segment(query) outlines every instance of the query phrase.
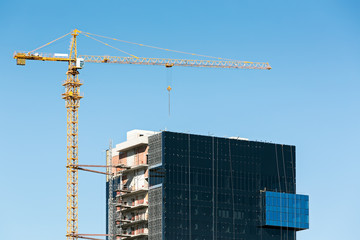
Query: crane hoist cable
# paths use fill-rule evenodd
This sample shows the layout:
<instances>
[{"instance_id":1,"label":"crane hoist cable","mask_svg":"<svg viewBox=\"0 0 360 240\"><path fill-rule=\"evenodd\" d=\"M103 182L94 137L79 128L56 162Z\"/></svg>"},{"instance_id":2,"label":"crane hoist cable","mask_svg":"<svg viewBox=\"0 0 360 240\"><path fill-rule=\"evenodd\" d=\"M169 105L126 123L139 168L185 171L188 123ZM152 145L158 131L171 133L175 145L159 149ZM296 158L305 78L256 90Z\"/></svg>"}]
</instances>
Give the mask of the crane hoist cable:
<instances>
[{"instance_id":1,"label":"crane hoist cable","mask_svg":"<svg viewBox=\"0 0 360 240\"><path fill-rule=\"evenodd\" d=\"M171 113L171 94L172 86L171 88L172 82L172 65L170 64L171 65L166 65L167 72L166 70L167 78L166 76L167 84L167 88L166 88L168 92L168 114L170 117ZM84 33L80 33L85 36L101 43L107 46L117 50L121 52L125 53L133 57L138 58L138 57L112 46L109 44L97 39L93 37L92 37L88 35L90 34L82 32Z\"/></svg>"},{"instance_id":2,"label":"crane hoist cable","mask_svg":"<svg viewBox=\"0 0 360 240\"><path fill-rule=\"evenodd\" d=\"M171 94L172 86L171 88L172 82L172 66L174 65L168 64L170 65L166 65L167 72L166 70L167 78L166 76L167 82L167 88L166 88L168 92L168 114L170 117L171 111ZM133 57L137 58L139 58L135 56L122 50L112 46L109 44L95 38L90 36L89 35L85 33L80 33L83 35L101 43L107 46L117 50L121 52L125 53Z\"/></svg>"},{"instance_id":3,"label":"crane hoist cable","mask_svg":"<svg viewBox=\"0 0 360 240\"><path fill-rule=\"evenodd\" d=\"M168 91L168 114L170 117L171 111L171 98L170 98L172 87L171 88L172 82L172 68L173 67L170 66L166 67L166 74L167 86L166 90Z\"/></svg>"}]
</instances>

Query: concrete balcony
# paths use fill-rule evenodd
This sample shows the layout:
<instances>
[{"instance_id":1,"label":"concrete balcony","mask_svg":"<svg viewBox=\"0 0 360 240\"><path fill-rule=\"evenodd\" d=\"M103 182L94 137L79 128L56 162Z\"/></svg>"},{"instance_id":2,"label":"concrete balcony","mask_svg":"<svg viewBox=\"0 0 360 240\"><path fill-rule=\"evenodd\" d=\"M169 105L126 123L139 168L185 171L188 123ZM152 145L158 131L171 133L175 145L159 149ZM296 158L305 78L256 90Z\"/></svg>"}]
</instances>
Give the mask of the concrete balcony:
<instances>
[{"instance_id":1,"label":"concrete balcony","mask_svg":"<svg viewBox=\"0 0 360 240\"><path fill-rule=\"evenodd\" d=\"M141 187L137 189L131 190L130 191L130 192L125 193L120 196L122 197L126 197L134 195L148 192L148 186L143 186L145 187Z\"/></svg>"},{"instance_id":2,"label":"concrete balcony","mask_svg":"<svg viewBox=\"0 0 360 240\"><path fill-rule=\"evenodd\" d=\"M115 203L115 207L119 207L127 209L132 207L133 206L126 205L122 203Z\"/></svg>"},{"instance_id":3,"label":"concrete balcony","mask_svg":"<svg viewBox=\"0 0 360 240\"><path fill-rule=\"evenodd\" d=\"M122 239L126 240L137 239L144 238L148 236L148 233L140 233L136 234L133 234L135 235L129 234L123 234L117 235L123 238Z\"/></svg>"},{"instance_id":4,"label":"concrete balcony","mask_svg":"<svg viewBox=\"0 0 360 240\"><path fill-rule=\"evenodd\" d=\"M148 204L147 203L144 203L140 204L133 206L126 205L126 208L122 210L119 211L125 212L129 212L135 210L139 210L145 208L149 207L148 206Z\"/></svg>"},{"instance_id":5,"label":"concrete balcony","mask_svg":"<svg viewBox=\"0 0 360 240\"><path fill-rule=\"evenodd\" d=\"M116 223L117 222L123 223L121 225L129 223L132 223L134 221L127 219L121 219L118 215L115 219Z\"/></svg>"},{"instance_id":6,"label":"concrete balcony","mask_svg":"<svg viewBox=\"0 0 360 240\"><path fill-rule=\"evenodd\" d=\"M132 235L131 235L125 238L127 240L134 239L138 239L143 238L148 236L148 233L140 233L142 234Z\"/></svg>"},{"instance_id":7,"label":"concrete balcony","mask_svg":"<svg viewBox=\"0 0 360 240\"><path fill-rule=\"evenodd\" d=\"M128 222L123 222L125 223L121 224L121 227L125 228L138 224L144 223L148 221L148 219L144 217L145 218L140 218L136 220L136 219L132 221Z\"/></svg>"},{"instance_id":8,"label":"concrete balcony","mask_svg":"<svg viewBox=\"0 0 360 240\"><path fill-rule=\"evenodd\" d=\"M131 171L142 169L146 168L145 169L149 168L148 167L148 164L138 164L140 165L135 165L127 168L123 170L122 171L123 174L125 174Z\"/></svg>"},{"instance_id":9,"label":"concrete balcony","mask_svg":"<svg viewBox=\"0 0 360 240\"><path fill-rule=\"evenodd\" d=\"M118 193L118 192L123 193L129 193L132 191L124 187L122 188L116 188L114 191Z\"/></svg>"}]
</instances>

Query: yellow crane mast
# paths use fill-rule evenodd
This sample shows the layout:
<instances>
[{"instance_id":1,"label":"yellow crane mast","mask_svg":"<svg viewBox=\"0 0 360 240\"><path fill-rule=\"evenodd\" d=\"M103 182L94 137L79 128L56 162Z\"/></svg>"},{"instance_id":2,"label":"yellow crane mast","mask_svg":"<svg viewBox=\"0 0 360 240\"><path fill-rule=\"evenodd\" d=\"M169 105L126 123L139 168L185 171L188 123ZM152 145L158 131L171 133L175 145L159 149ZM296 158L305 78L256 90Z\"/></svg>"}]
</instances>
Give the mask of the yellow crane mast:
<instances>
[{"instance_id":1,"label":"yellow crane mast","mask_svg":"<svg viewBox=\"0 0 360 240\"><path fill-rule=\"evenodd\" d=\"M219 57L214 60L171 59L167 58L151 58L139 57L129 54L106 43L96 39L91 36L97 36L106 38L117 41L163 50L209 58L209 56L200 55L155 47L142 44L134 43L80 31L76 29L71 32L30 52L15 52L14 57L19 65L25 65L26 60L55 61L68 62L67 78L63 84L65 91L62 96L66 103L67 115L67 214L67 229L66 236L68 240L74 240L78 238L86 238L93 239L88 237L91 234L78 234L78 171L80 168L78 157L78 109L80 105L80 101L82 97L80 93L80 87L82 84L78 78L79 70L85 62L94 63L109 63L126 64L149 65L158 65L168 67L178 66L199 67L222 68L249 69L271 70L269 63L240 61L234 60L223 60ZM77 50L77 37L80 33L86 36L106 45L129 55L131 57L105 56L78 55ZM72 35L70 51L69 55L65 54L53 54L35 53L35 51L52 43L68 35ZM95 234L96 237L104 234Z\"/></svg>"},{"instance_id":2,"label":"yellow crane mast","mask_svg":"<svg viewBox=\"0 0 360 240\"><path fill-rule=\"evenodd\" d=\"M80 88L81 84L78 77L78 70L80 66L76 64L77 54L77 40L78 32L76 29L72 34L72 39L69 57L76 60L74 61L69 61L66 81L63 85L65 88L65 93L62 94L66 102L67 116L67 192L67 238L70 239L77 235L78 231L78 169L73 166L78 166L78 110L82 96L80 96Z\"/></svg>"}]
</instances>

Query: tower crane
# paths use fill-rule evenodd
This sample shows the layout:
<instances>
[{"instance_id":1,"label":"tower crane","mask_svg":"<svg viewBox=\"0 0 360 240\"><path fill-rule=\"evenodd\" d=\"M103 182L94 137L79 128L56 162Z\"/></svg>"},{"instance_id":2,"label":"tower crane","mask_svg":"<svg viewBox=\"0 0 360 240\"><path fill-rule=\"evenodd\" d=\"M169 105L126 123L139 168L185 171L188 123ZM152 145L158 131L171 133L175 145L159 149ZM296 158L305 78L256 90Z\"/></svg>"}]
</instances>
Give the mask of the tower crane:
<instances>
[{"instance_id":1,"label":"tower crane","mask_svg":"<svg viewBox=\"0 0 360 240\"><path fill-rule=\"evenodd\" d=\"M102 36L85 32L76 29L61 37L50 42L30 52L15 52L13 57L16 59L17 65L25 65L26 60L55 61L68 63L68 68L66 73L67 77L63 84L65 91L62 96L66 103L67 115L67 215L67 229L66 234L67 240L75 240L79 238L87 238L88 234L78 235L78 172L79 168L78 159L78 109L80 105L80 101L83 97L80 93L80 87L83 83L78 78L79 71L83 66L84 63L109 63L126 64L149 65L156 65L168 67L180 66L189 67L225 68L242 69L249 69L270 70L271 68L268 63L231 60L177 51L130 42ZM117 41L163 50L216 59L214 60L174 59L164 58L154 58L138 57L121 50L93 37L95 36L101 37ZM79 55L77 49L77 38L81 34L106 45L129 55L129 57L109 56ZM69 54L54 54L36 53L36 51L68 35L72 35Z\"/></svg>"}]
</instances>

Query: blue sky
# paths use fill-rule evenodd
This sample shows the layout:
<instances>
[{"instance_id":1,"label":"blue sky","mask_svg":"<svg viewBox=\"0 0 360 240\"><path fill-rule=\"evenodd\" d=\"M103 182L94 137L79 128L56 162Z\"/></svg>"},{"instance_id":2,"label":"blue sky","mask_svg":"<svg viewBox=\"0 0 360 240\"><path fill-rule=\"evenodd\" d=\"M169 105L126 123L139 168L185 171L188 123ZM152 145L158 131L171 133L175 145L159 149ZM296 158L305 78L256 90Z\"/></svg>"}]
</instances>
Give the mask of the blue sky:
<instances>
[{"instance_id":1,"label":"blue sky","mask_svg":"<svg viewBox=\"0 0 360 240\"><path fill-rule=\"evenodd\" d=\"M65 1L0 1L0 23L2 34L0 40L0 65L2 70L0 99L2 104L0 155L3 170L0 176L1 197L0 239L14 238L41 239L64 239L66 214L66 109L60 94L65 90L61 85L66 76L66 63L59 63L28 61L25 67L16 66L12 56L15 50L31 50L76 28L88 32L172 49L241 60L267 62L274 68L270 71L260 71L190 68L172 68L172 116L168 116L166 68L153 66L134 66L103 64L86 64L79 77L85 82L81 90L84 94L79 113L79 154L81 164L103 164L110 137L116 143L125 140L125 132L132 129L167 130L219 136L239 136L257 140L297 145L297 192L310 195L310 229L298 233L299 240L336 239L356 240L358 235L356 230L360 224L359 190L360 102L359 89L360 57L360 4L356 1L308 1L110 1ZM80 172L79 233L105 233L105 177ZM124 55L83 36L79 36L79 54ZM171 54L114 42L114 46L139 56L156 57L189 58L185 55ZM69 45L69 39L63 39L40 52L67 52Z\"/></svg>"}]
</instances>

